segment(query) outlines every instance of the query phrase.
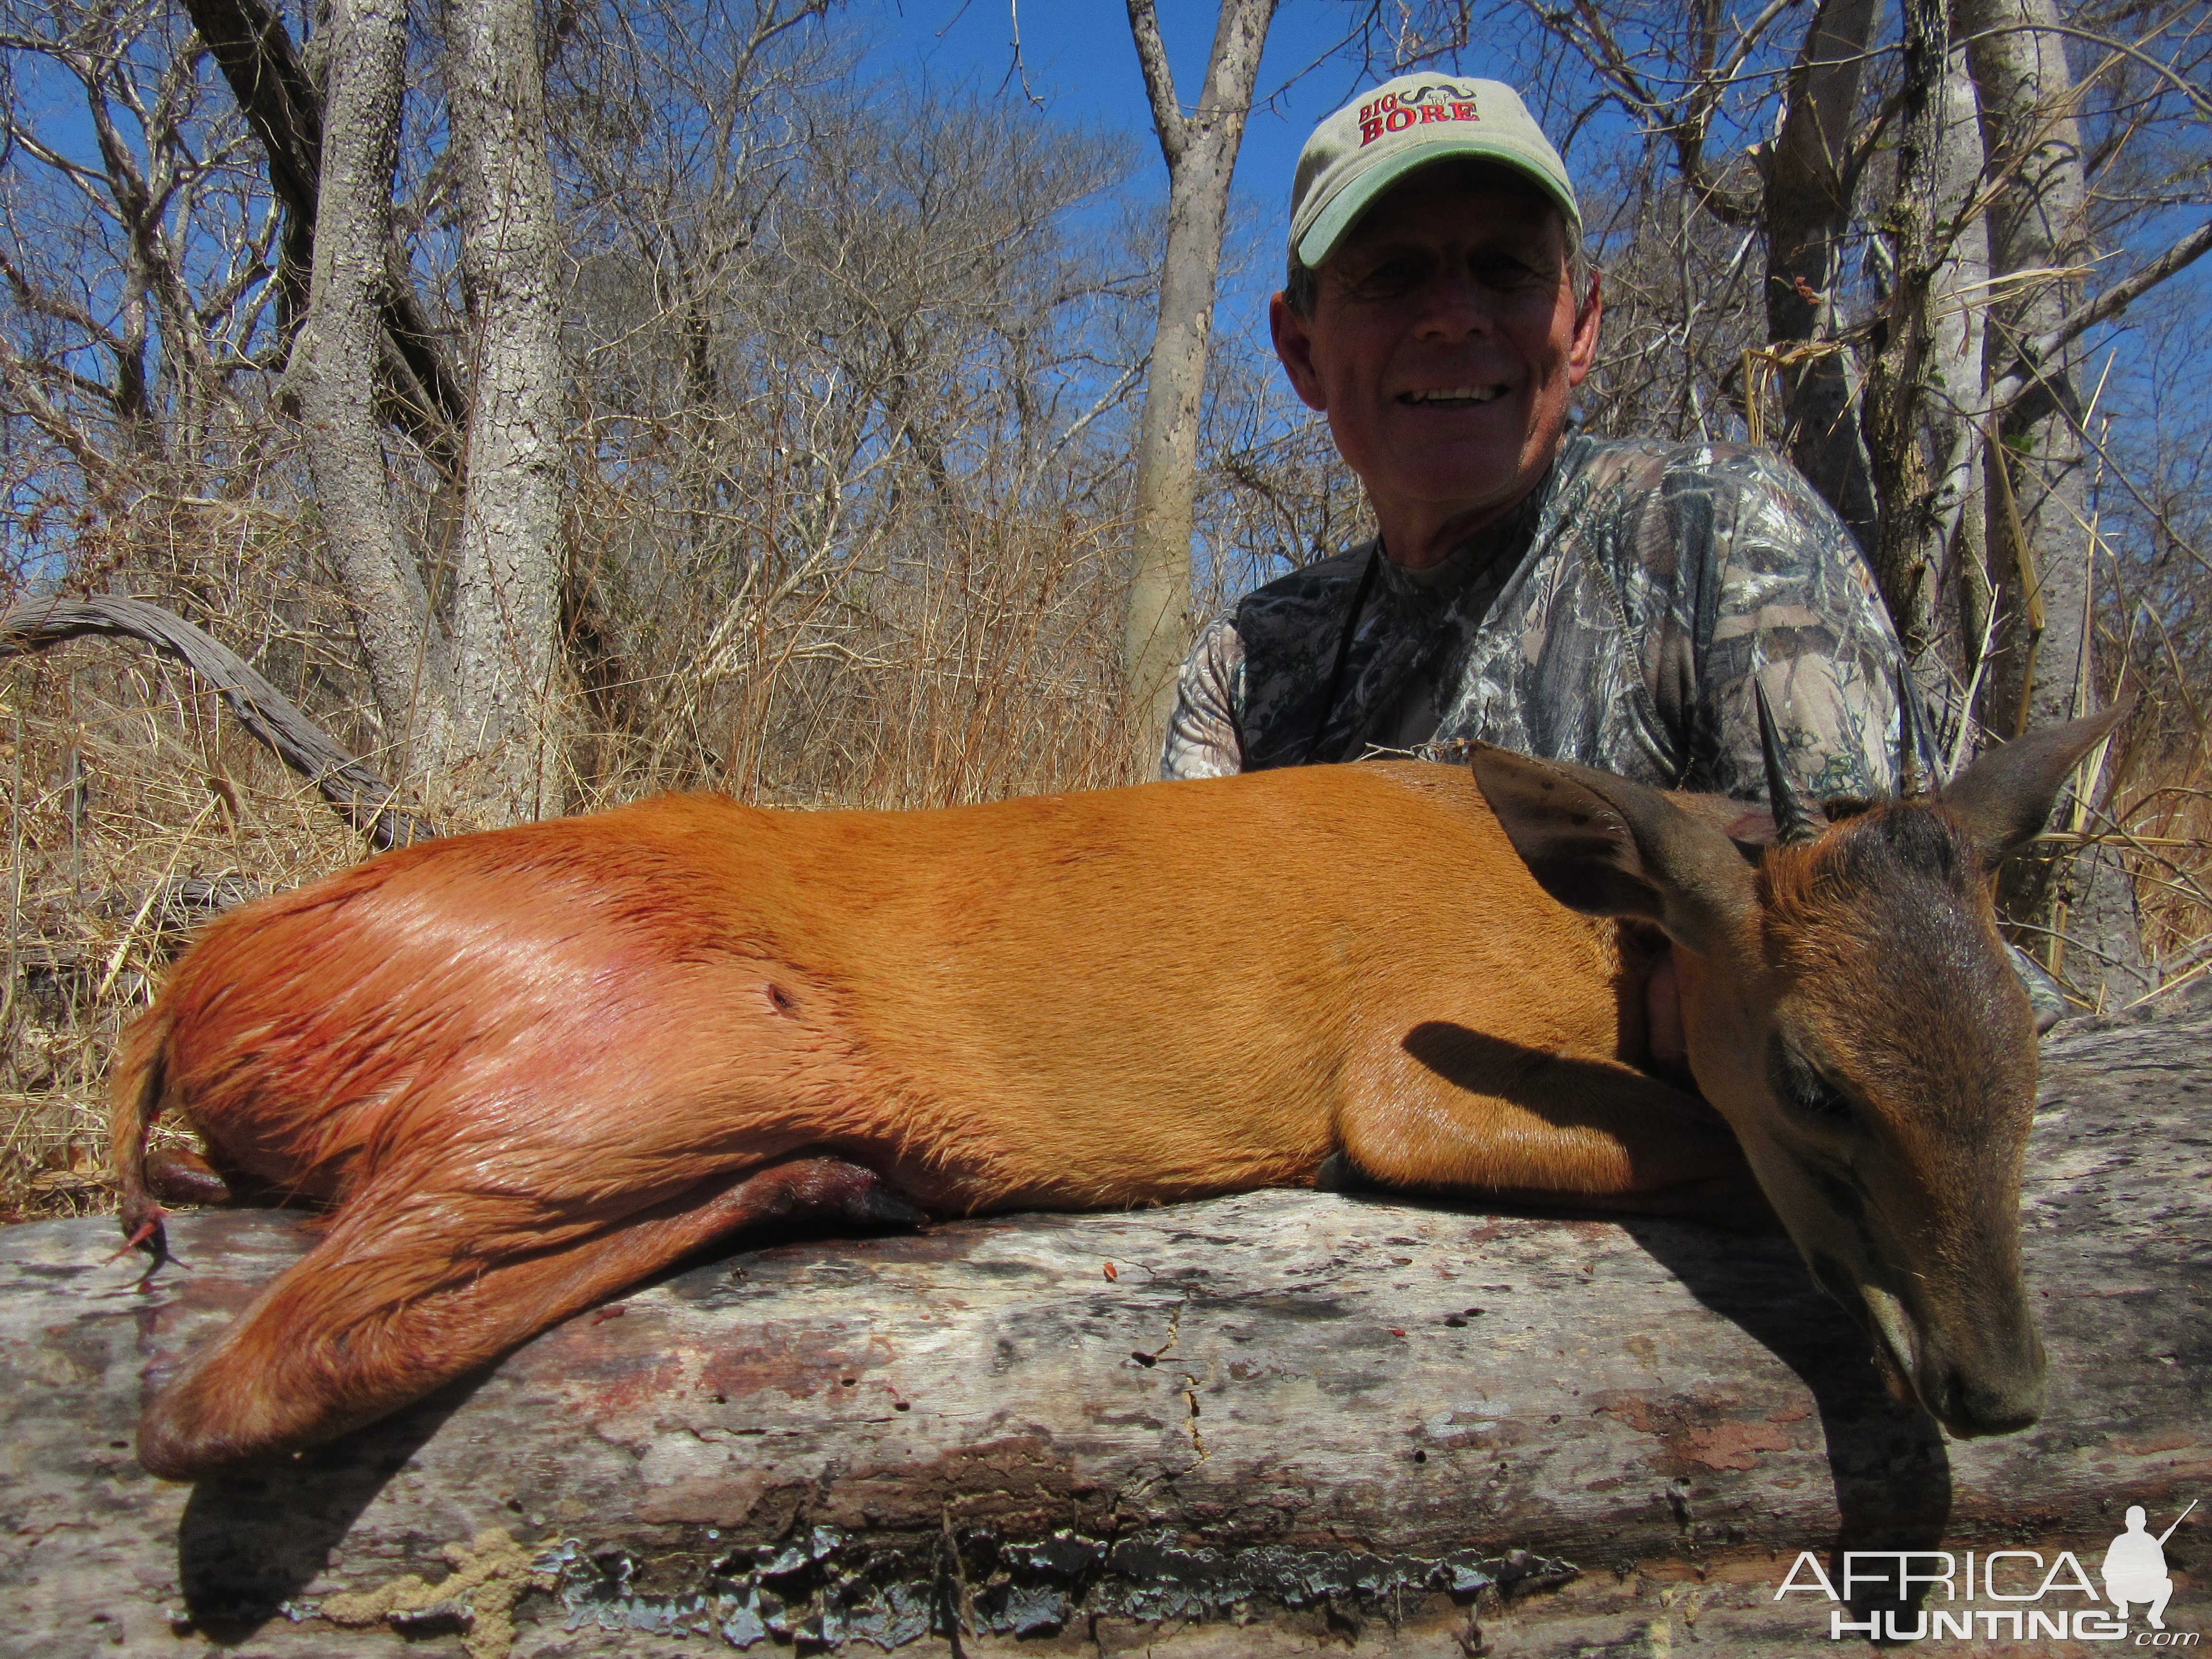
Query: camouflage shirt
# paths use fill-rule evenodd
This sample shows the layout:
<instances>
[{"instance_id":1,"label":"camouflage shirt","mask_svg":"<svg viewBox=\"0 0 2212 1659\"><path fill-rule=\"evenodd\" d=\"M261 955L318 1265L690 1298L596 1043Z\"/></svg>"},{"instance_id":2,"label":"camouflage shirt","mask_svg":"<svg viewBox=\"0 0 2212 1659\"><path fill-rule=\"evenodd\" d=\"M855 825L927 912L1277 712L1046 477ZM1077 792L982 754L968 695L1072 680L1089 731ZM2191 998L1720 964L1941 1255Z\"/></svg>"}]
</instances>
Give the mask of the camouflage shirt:
<instances>
[{"instance_id":1,"label":"camouflage shirt","mask_svg":"<svg viewBox=\"0 0 2212 1659\"><path fill-rule=\"evenodd\" d=\"M1268 583L1204 630L1182 671L1162 769L1170 780L1395 753L1446 757L1466 738L1601 768L1650 785L1764 800L1766 788L1749 683L1754 675L1767 691L1800 782L1815 799L1893 789L1900 647L1860 551L1838 518L1792 469L1765 451L1575 436L1566 440L1547 480L1505 520L1481 532L1430 572L1401 569L1371 543ZM1346 622L1364 593L1347 647Z\"/></svg>"}]
</instances>

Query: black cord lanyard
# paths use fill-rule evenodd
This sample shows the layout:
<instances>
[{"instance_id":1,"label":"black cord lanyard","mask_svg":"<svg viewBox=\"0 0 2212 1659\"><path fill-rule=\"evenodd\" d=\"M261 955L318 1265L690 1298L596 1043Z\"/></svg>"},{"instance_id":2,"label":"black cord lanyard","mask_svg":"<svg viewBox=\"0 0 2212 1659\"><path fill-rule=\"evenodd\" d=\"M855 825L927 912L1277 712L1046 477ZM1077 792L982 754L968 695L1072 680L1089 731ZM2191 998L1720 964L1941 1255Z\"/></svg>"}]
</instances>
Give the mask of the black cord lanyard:
<instances>
[{"instance_id":1,"label":"black cord lanyard","mask_svg":"<svg viewBox=\"0 0 2212 1659\"><path fill-rule=\"evenodd\" d=\"M1340 690L1356 631L1377 574L1382 554L1379 537L1373 547L1355 594L1340 639L1332 672L1318 715L1301 764L1313 764Z\"/></svg>"}]
</instances>

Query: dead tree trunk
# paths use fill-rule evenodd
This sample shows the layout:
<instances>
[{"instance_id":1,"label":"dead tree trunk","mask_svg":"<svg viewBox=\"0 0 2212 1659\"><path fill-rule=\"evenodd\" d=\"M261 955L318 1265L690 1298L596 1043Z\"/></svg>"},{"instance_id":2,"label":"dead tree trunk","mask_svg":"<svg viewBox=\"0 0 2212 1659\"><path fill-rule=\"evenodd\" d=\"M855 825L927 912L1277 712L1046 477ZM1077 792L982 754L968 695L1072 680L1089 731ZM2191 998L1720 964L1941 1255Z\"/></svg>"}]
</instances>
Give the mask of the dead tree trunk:
<instances>
[{"instance_id":1,"label":"dead tree trunk","mask_svg":"<svg viewBox=\"0 0 2212 1659\"><path fill-rule=\"evenodd\" d=\"M1134 492L1131 584L1125 624L1123 665L1141 763L1155 765L1172 702L1176 671L1191 638L1191 561L1200 414L1209 356L1211 326L1230 186L1275 0L1223 0L1202 95L1188 116L1179 105L1152 0L1127 0L1129 19L1170 182L1159 306L1141 422Z\"/></svg>"},{"instance_id":2,"label":"dead tree trunk","mask_svg":"<svg viewBox=\"0 0 2212 1659\"><path fill-rule=\"evenodd\" d=\"M136 638L185 664L211 684L249 733L310 782L379 851L431 839L438 831L399 803L400 792L374 770L338 745L245 659L193 624L151 604L123 597L55 598L25 602L0 614L0 661L89 635Z\"/></svg>"}]
</instances>

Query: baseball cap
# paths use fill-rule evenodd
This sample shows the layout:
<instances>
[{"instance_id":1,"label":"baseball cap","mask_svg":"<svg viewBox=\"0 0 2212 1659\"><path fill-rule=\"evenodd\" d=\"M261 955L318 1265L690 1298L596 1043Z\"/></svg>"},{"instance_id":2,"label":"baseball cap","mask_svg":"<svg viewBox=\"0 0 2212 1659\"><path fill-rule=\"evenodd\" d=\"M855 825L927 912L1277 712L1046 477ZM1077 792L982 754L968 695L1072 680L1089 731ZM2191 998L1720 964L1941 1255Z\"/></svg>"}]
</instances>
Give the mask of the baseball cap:
<instances>
[{"instance_id":1,"label":"baseball cap","mask_svg":"<svg viewBox=\"0 0 2212 1659\"><path fill-rule=\"evenodd\" d=\"M1310 268L1322 265L1366 208L1407 173L1436 161L1462 156L1493 161L1524 173L1555 201L1567 218L1571 237L1581 235L1581 215L1565 164L1512 88L1498 82L1428 73L1400 76L1348 103L1320 123L1300 153L1292 195L1291 245L1297 259Z\"/></svg>"}]
</instances>

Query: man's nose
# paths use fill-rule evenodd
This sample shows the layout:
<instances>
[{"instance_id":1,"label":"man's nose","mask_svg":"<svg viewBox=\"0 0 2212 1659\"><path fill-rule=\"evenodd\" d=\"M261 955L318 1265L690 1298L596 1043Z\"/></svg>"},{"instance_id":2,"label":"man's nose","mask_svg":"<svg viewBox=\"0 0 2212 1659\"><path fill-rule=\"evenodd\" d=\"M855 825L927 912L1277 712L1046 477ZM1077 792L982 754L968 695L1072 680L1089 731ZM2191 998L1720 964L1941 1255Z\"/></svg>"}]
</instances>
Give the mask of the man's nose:
<instances>
[{"instance_id":1,"label":"man's nose","mask_svg":"<svg viewBox=\"0 0 2212 1659\"><path fill-rule=\"evenodd\" d=\"M1421 290L1417 332L1423 338L1453 340L1487 334L1494 325L1495 315L1491 293L1464 270L1439 271Z\"/></svg>"}]
</instances>

